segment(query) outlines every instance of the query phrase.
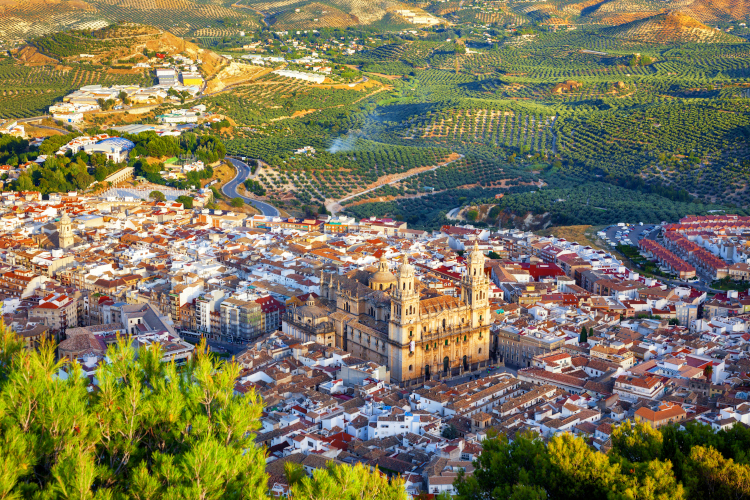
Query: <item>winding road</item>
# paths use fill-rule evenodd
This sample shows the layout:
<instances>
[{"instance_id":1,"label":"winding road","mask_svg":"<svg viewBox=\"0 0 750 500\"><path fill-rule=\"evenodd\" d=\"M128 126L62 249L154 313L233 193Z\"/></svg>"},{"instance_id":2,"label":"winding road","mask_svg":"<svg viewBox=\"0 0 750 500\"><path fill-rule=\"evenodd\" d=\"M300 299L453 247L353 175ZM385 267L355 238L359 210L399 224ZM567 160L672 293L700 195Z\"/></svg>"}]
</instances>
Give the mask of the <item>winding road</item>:
<instances>
[{"instance_id":1,"label":"winding road","mask_svg":"<svg viewBox=\"0 0 750 500\"><path fill-rule=\"evenodd\" d=\"M35 122L40 121L46 118L52 118L48 115L41 115L43 116L31 117L27 118L15 119L0 120L0 126L3 126L10 122L16 122L19 124L24 124L28 123L33 125L34 127L39 128L51 130L60 132L65 135L71 132L66 129L57 127L52 127L31 122ZM76 131L80 132L80 129L73 124L71 124Z\"/></svg>"},{"instance_id":2,"label":"winding road","mask_svg":"<svg viewBox=\"0 0 750 500\"><path fill-rule=\"evenodd\" d=\"M238 186L245 180L251 176L251 170L250 166L243 162L234 158L226 157L226 160L233 164L237 171L236 176L230 181L224 185L221 189L223 193L230 198L238 197L260 210L263 215L268 216L280 216L279 210L267 203L255 199L240 195L237 191Z\"/></svg>"}]
</instances>

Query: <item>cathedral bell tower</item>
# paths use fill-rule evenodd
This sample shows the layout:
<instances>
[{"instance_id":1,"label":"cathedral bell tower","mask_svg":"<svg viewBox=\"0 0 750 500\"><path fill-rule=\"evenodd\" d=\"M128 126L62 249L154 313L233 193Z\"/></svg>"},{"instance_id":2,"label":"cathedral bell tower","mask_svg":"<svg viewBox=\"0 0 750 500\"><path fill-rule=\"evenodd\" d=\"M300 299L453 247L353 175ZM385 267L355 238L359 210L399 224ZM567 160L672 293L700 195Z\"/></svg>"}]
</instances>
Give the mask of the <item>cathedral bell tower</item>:
<instances>
[{"instance_id":1,"label":"cathedral bell tower","mask_svg":"<svg viewBox=\"0 0 750 500\"><path fill-rule=\"evenodd\" d=\"M415 340L418 331L419 313L419 295L416 288L414 267L408 262L408 258L405 254L398 271L396 284L391 291L391 315L390 338L402 344Z\"/></svg>"},{"instance_id":2,"label":"cathedral bell tower","mask_svg":"<svg viewBox=\"0 0 750 500\"><path fill-rule=\"evenodd\" d=\"M470 306L471 314L471 324L474 328L489 325L489 279L484 270L485 264L485 257L478 247L476 240L474 246L468 257L466 264L466 270L462 279L461 285L462 289L462 300Z\"/></svg>"}]
</instances>

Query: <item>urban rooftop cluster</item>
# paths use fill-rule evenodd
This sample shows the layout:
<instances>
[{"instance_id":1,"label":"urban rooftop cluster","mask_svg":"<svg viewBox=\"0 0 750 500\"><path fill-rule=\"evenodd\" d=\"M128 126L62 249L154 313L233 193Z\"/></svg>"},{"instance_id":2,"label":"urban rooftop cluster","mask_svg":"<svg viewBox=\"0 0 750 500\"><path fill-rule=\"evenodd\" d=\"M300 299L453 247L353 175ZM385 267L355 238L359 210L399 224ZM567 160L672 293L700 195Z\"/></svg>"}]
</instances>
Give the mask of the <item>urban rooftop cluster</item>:
<instances>
[{"instance_id":1,"label":"urban rooftop cluster","mask_svg":"<svg viewBox=\"0 0 750 500\"><path fill-rule=\"evenodd\" d=\"M718 293L633 272L614 253L563 239L514 230L477 229L471 226L445 226L433 232L410 229L405 222L389 219L330 216L306 219L274 217L185 208L182 203L68 193L43 200L39 193L2 193L0 291L3 295L3 319L32 350L46 338L58 341L57 354L69 376L71 362L78 361L92 391L97 389L96 368L107 361L107 348L124 336L136 346L161 345L164 361L187 362L202 338L218 356L234 357L242 369L234 384L237 395L252 390L262 396L264 410L257 442L267 447L268 488L282 496L288 489L283 464L293 462L310 471L334 463L362 463L403 476L409 494L454 492L454 481L460 469L470 475L485 438L492 432L513 437L528 430L546 439L565 432L581 436L596 450L608 450L613 427L629 418L659 426L697 421L717 430L750 423L747 343L750 338L750 297L746 291ZM690 219L665 227L664 246L679 236L731 270L747 267L747 242L731 221L717 220L699 234L689 231ZM657 256L655 240L641 247Z\"/></svg>"}]
</instances>

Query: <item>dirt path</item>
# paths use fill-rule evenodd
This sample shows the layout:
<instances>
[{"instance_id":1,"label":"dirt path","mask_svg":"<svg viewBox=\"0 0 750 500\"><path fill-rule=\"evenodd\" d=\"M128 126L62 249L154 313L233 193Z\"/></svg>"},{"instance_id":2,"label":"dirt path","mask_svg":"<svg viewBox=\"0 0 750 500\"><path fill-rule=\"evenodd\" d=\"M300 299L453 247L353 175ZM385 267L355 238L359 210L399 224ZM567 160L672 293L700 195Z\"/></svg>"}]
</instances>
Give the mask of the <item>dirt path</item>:
<instances>
[{"instance_id":1,"label":"dirt path","mask_svg":"<svg viewBox=\"0 0 750 500\"><path fill-rule=\"evenodd\" d=\"M341 203L360 195L368 193L386 185L391 185L425 172L433 171L451 164L465 156L461 154L453 153L449 160L427 168L422 167L409 170L409 171L389 177L383 180L379 180L373 185L363 190L346 196L336 201L331 201L326 203L326 209L331 213L337 213L343 209Z\"/></svg>"}]
</instances>

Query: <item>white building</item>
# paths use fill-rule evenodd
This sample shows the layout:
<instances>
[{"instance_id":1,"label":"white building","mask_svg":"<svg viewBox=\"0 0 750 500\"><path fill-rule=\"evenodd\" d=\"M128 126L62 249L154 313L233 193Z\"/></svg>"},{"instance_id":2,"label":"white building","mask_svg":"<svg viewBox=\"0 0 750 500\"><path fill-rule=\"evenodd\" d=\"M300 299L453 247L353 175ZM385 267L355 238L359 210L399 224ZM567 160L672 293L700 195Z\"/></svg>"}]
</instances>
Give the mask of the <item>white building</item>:
<instances>
[{"instance_id":1,"label":"white building","mask_svg":"<svg viewBox=\"0 0 750 500\"><path fill-rule=\"evenodd\" d=\"M222 332L212 332L211 325L211 314L219 312L221 304L227 296L220 290L212 290L199 297L196 301L196 327L198 331L209 334L215 334L219 335Z\"/></svg>"},{"instance_id":2,"label":"white building","mask_svg":"<svg viewBox=\"0 0 750 500\"><path fill-rule=\"evenodd\" d=\"M83 121L83 113L77 112L75 113L53 113L53 117L55 120L59 120L66 123L77 123Z\"/></svg>"},{"instance_id":3,"label":"white building","mask_svg":"<svg viewBox=\"0 0 750 500\"><path fill-rule=\"evenodd\" d=\"M302 80L314 83L321 84L325 81L325 76L302 72L290 70L285 70L281 69L273 71L273 73L284 77Z\"/></svg>"}]
</instances>

